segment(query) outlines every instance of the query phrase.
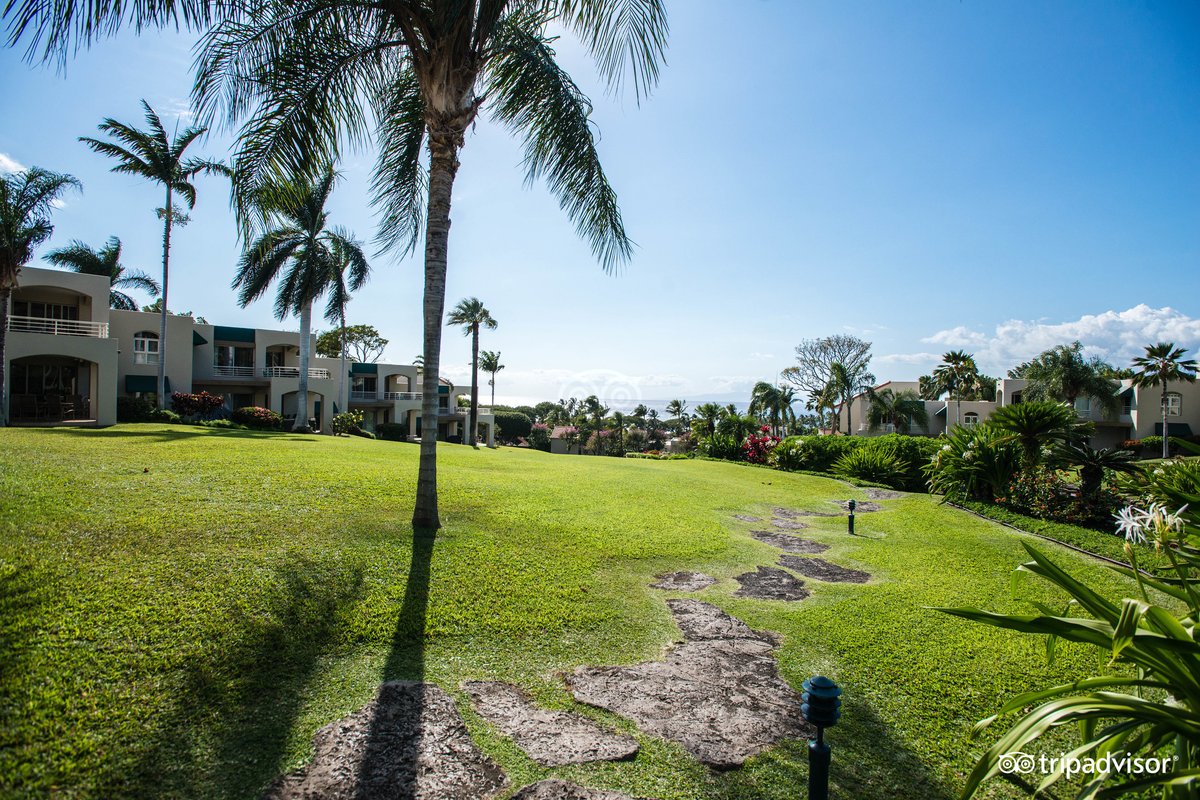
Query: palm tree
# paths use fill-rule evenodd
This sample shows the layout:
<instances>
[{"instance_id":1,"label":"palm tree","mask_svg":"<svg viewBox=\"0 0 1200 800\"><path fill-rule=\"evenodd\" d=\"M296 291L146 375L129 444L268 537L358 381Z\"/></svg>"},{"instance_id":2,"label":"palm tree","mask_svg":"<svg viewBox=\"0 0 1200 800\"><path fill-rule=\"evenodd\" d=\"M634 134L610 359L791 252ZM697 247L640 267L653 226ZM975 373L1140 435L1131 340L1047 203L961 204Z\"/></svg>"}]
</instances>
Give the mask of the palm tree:
<instances>
[{"instance_id":1,"label":"palm tree","mask_svg":"<svg viewBox=\"0 0 1200 800\"><path fill-rule=\"evenodd\" d=\"M604 428L604 419L610 409L603 405L596 395L590 395L583 401L582 410L586 421L590 421L595 431L596 443L594 450L594 454L600 454L602 446L601 438L601 432Z\"/></svg>"},{"instance_id":2,"label":"palm tree","mask_svg":"<svg viewBox=\"0 0 1200 800\"><path fill-rule=\"evenodd\" d=\"M330 296L326 311L327 318L338 319L346 302L346 291L356 291L365 283L369 269L361 244L342 229L327 229L328 214L325 207L338 176L328 165L322 177L312 184L290 184L260 189L253 198L241 199L255 205L267 229L248 245L240 260L233 287L239 290L238 299L242 307L263 296L274 281L279 279L274 311L279 320L296 313L300 320L298 406L293 430L306 430L309 418L308 387L311 347L311 316L313 303L328 291Z\"/></svg>"},{"instance_id":3,"label":"palm tree","mask_svg":"<svg viewBox=\"0 0 1200 800\"><path fill-rule=\"evenodd\" d=\"M334 258L332 266L334 270L329 277L329 288L330 296L327 306L325 317L327 321L338 323L340 332L339 363L339 380L338 397L342 413L349 410L347 355L348 348L346 318L346 307L351 299L351 283L355 284L354 289L359 288L366 279L366 271L363 272L360 281L355 278L359 258L340 244L334 243L331 248ZM361 244L355 241L359 254L361 256ZM363 258L364 269L369 270Z\"/></svg>"},{"instance_id":4,"label":"palm tree","mask_svg":"<svg viewBox=\"0 0 1200 800\"><path fill-rule=\"evenodd\" d=\"M500 351L485 351L481 352L479 364L481 369L491 375L489 382L491 389L491 405L495 406L495 381L496 373L506 367L500 361Z\"/></svg>"},{"instance_id":5,"label":"palm tree","mask_svg":"<svg viewBox=\"0 0 1200 800\"><path fill-rule=\"evenodd\" d=\"M973 356L962 351L951 351L943 355L942 362L933 372L933 380L956 401L956 412L955 425L961 424L961 402L965 394L977 385L979 372Z\"/></svg>"},{"instance_id":6,"label":"palm tree","mask_svg":"<svg viewBox=\"0 0 1200 800\"><path fill-rule=\"evenodd\" d=\"M928 425L928 414L923 401L915 391L905 390L896 392L888 387L878 392L872 392L869 396L869 407L867 413L868 430L875 433L881 425L891 424L896 432L907 432L914 423L924 427Z\"/></svg>"},{"instance_id":7,"label":"palm tree","mask_svg":"<svg viewBox=\"0 0 1200 800\"><path fill-rule=\"evenodd\" d=\"M778 435L782 427L795 420L795 415L792 406L794 399L794 391L792 387L777 386L760 380L753 388L748 411L771 425L772 434Z\"/></svg>"},{"instance_id":8,"label":"palm tree","mask_svg":"<svg viewBox=\"0 0 1200 800\"><path fill-rule=\"evenodd\" d=\"M830 366L831 383L841 405L845 406L847 418L847 435L853 435L852 420L852 402L856 396L867 393L872 390L875 383L875 376L868 371L865 363L854 364L849 366L840 362L836 362Z\"/></svg>"},{"instance_id":9,"label":"palm tree","mask_svg":"<svg viewBox=\"0 0 1200 800\"><path fill-rule=\"evenodd\" d=\"M469 418L469 436L463 436L463 443L474 446L476 438L478 406L479 333L481 327L495 330L498 324L478 298L471 297L463 300L452 310L448 318L448 324L462 326L464 335L472 336L472 375L471 404Z\"/></svg>"},{"instance_id":10,"label":"palm tree","mask_svg":"<svg viewBox=\"0 0 1200 800\"><path fill-rule=\"evenodd\" d=\"M695 417L703 423L708 436L710 437L716 432L716 424L722 414L722 407L715 403L710 402L698 405L695 409Z\"/></svg>"},{"instance_id":11,"label":"palm tree","mask_svg":"<svg viewBox=\"0 0 1200 800\"><path fill-rule=\"evenodd\" d=\"M1026 467L1032 468L1041 462L1041 448L1046 445L1067 445L1084 441L1091 423L1080 423L1073 408L1056 402L1042 401L1033 401L999 407L989 417L987 424L1004 434L996 441L1013 441L1022 448Z\"/></svg>"},{"instance_id":12,"label":"palm tree","mask_svg":"<svg viewBox=\"0 0 1200 800\"><path fill-rule=\"evenodd\" d=\"M1065 402L1073 407L1079 397L1091 397L1107 413L1115 412L1118 404L1115 391L1119 384L1104 377L1101 370L1107 366L1100 358L1087 359L1082 352L1082 345L1078 340L1069 345L1060 345L1045 351L1019 368L1014 376L1029 381L1023 395L1026 400L1049 400Z\"/></svg>"},{"instance_id":13,"label":"palm tree","mask_svg":"<svg viewBox=\"0 0 1200 800\"><path fill-rule=\"evenodd\" d=\"M669 415L676 420L675 428L677 432L682 430L686 424L687 418L686 414L687 410L687 400L673 399L666 406L666 410Z\"/></svg>"},{"instance_id":14,"label":"palm tree","mask_svg":"<svg viewBox=\"0 0 1200 800\"><path fill-rule=\"evenodd\" d=\"M110 308L137 312L140 305L119 288L138 288L153 297L159 296L160 286L142 271L128 270L120 262L122 247L120 240L114 236L98 251L79 241L73 241L70 246L49 252L44 258L56 266L70 269L78 273L108 277L110 281Z\"/></svg>"},{"instance_id":15,"label":"palm tree","mask_svg":"<svg viewBox=\"0 0 1200 800\"><path fill-rule=\"evenodd\" d=\"M224 164L197 158L183 158L184 151L208 130L204 127L191 126L169 140L159 117L146 101L142 100L148 131L139 130L110 118L106 119L97 127L115 141L104 141L87 137L79 138L94 151L110 157L119 162L110 171L134 175L162 185L165 190L165 202L159 212L164 224L161 292L162 310L160 315L159 358L157 383L158 405L164 408L167 353L168 281L172 226L181 217L174 204L174 194L180 195L190 210L196 203L196 190L191 181L200 173L231 175L229 170Z\"/></svg>"},{"instance_id":16,"label":"palm tree","mask_svg":"<svg viewBox=\"0 0 1200 800\"><path fill-rule=\"evenodd\" d=\"M925 400L936 401L946 390L933 375L921 375L918 380L918 394L921 399Z\"/></svg>"},{"instance_id":17,"label":"palm tree","mask_svg":"<svg viewBox=\"0 0 1200 800\"><path fill-rule=\"evenodd\" d=\"M1080 492L1084 499L1094 505L1103 485L1103 479L1106 471L1129 473L1140 472L1140 467L1136 464L1134 452L1122 449L1094 449L1082 442L1071 442L1060 449L1059 454L1068 464L1079 467Z\"/></svg>"},{"instance_id":18,"label":"palm tree","mask_svg":"<svg viewBox=\"0 0 1200 800\"><path fill-rule=\"evenodd\" d=\"M37 167L31 167L24 171L0 176L0 427L7 425L7 370L6 337L8 327L9 301L21 268L33 257L33 250L49 238L53 231L50 218L55 203L69 188L82 189L80 182L70 175L56 173Z\"/></svg>"},{"instance_id":19,"label":"palm tree","mask_svg":"<svg viewBox=\"0 0 1200 800\"><path fill-rule=\"evenodd\" d=\"M1161 384L1162 442L1162 458L1166 459L1169 453L1168 398L1168 385L1170 381L1195 383L1197 376L1197 362L1193 359L1183 359L1186 348L1178 348L1172 343L1160 342L1154 345L1145 347L1145 355L1136 357L1131 362L1138 369L1133 378L1134 385L1140 388L1150 388Z\"/></svg>"}]
</instances>

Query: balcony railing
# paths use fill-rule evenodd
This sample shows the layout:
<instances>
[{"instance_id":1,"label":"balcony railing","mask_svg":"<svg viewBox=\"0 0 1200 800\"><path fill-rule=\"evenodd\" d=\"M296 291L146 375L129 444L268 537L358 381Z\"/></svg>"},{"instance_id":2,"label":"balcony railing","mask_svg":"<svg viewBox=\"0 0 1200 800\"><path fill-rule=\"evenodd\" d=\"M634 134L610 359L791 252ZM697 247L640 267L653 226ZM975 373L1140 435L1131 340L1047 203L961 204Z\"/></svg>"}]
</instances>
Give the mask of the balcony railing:
<instances>
[{"instance_id":1,"label":"balcony railing","mask_svg":"<svg viewBox=\"0 0 1200 800\"><path fill-rule=\"evenodd\" d=\"M374 391L368 391L352 390L350 393L350 400L360 400L373 401L378 399L378 393Z\"/></svg>"},{"instance_id":2,"label":"balcony railing","mask_svg":"<svg viewBox=\"0 0 1200 800\"><path fill-rule=\"evenodd\" d=\"M280 367L272 367L264 368L262 372L264 377L273 378L298 378L300 374L299 368L295 367ZM310 368L308 371L308 377L314 379L328 379L332 376L328 369L320 368Z\"/></svg>"},{"instance_id":3,"label":"balcony railing","mask_svg":"<svg viewBox=\"0 0 1200 800\"><path fill-rule=\"evenodd\" d=\"M420 392L383 392L383 398L389 400L421 400L424 394Z\"/></svg>"},{"instance_id":4,"label":"balcony railing","mask_svg":"<svg viewBox=\"0 0 1200 800\"><path fill-rule=\"evenodd\" d=\"M98 322L50 319L37 317L11 315L8 319L8 331L103 338L109 338L109 324Z\"/></svg>"},{"instance_id":5,"label":"balcony railing","mask_svg":"<svg viewBox=\"0 0 1200 800\"><path fill-rule=\"evenodd\" d=\"M213 375L223 377L253 377L255 374L255 368L251 366L217 365L213 365Z\"/></svg>"}]
</instances>

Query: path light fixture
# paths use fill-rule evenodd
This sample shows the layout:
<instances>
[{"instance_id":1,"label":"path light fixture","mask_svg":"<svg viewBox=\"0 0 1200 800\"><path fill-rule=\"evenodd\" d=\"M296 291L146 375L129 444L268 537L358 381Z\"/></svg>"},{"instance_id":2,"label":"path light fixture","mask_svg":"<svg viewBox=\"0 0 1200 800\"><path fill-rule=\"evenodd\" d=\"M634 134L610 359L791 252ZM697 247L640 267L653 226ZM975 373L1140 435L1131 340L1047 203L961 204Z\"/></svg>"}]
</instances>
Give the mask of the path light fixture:
<instances>
[{"instance_id":1,"label":"path light fixture","mask_svg":"<svg viewBox=\"0 0 1200 800\"><path fill-rule=\"evenodd\" d=\"M849 499L847 505L849 510L848 523L848 531L852 536L855 532L855 517L856 501L853 499Z\"/></svg>"},{"instance_id":2,"label":"path light fixture","mask_svg":"<svg viewBox=\"0 0 1200 800\"><path fill-rule=\"evenodd\" d=\"M805 720L816 728L816 738L809 740L808 756L809 766L809 800L829 800L828 788L831 757L831 747L823 741L824 728L834 726L840 718L842 690L830 679L820 674L802 682L803 690L801 712Z\"/></svg>"}]
</instances>

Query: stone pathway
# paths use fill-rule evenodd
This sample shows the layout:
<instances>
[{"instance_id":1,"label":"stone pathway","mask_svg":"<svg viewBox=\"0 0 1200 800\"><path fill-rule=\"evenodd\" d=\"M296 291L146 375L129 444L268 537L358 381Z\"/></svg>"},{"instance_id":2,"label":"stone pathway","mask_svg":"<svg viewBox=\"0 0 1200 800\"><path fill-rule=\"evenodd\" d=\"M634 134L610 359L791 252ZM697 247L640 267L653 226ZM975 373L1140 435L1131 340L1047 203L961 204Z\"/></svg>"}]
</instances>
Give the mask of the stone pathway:
<instances>
[{"instance_id":1,"label":"stone pathway","mask_svg":"<svg viewBox=\"0 0 1200 800\"><path fill-rule=\"evenodd\" d=\"M790 509L781 507L777 507L772 510L775 517L787 519L795 519L801 517L831 517L836 515L830 512L826 512L798 509Z\"/></svg>"},{"instance_id":2,"label":"stone pathway","mask_svg":"<svg viewBox=\"0 0 1200 800\"><path fill-rule=\"evenodd\" d=\"M872 577L869 573L844 567L818 558L804 558L792 555L782 555L779 560L780 565L801 574L806 577L828 582L839 582L866 583Z\"/></svg>"},{"instance_id":3,"label":"stone pathway","mask_svg":"<svg viewBox=\"0 0 1200 800\"><path fill-rule=\"evenodd\" d=\"M275 780L263 796L268 800L392 800L399 797L414 800L475 800L492 797L509 783L500 767L476 748L451 697L435 684L404 681L383 683L376 698L351 715L322 727L314 737L315 756L309 766Z\"/></svg>"},{"instance_id":4,"label":"stone pathway","mask_svg":"<svg viewBox=\"0 0 1200 800\"><path fill-rule=\"evenodd\" d=\"M639 749L637 741L631 737L608 730L580 714L545 709L537 706L520 687L500 682L467 682L461 687L470 695L479 714L515 741L518 747L541 766L552 767L601 761L626 760L635 757Z\"/></svg>"},{"instance_id":5,"label":"stone pathway","mask_svg":"<svg viewBox=\"0 0 1200 800\"><path fill-rule=\"evenodd\" d=\"M746 759L786 739L808 736L814 731L800 717L800 696L779 675L773 652L779 641L774 634L756 631L712 605L691 599L667 600L686 641L671 648L663 660L622 667L579 667L566 679L576 699L631 719L642 730L678 743L702 762L719 770L739 767Z\"/></svg>"},{"instance_id":6,"label":"stone pathway","mask_svg":"<svg viewBox=\"0 0 1200 800\"><path fill-rule=\"evenodd\" d=\"M511 800L636 800L630 796L622 793L601 790L589 789L557 779L548 779L524 787L512 795Z\"/></svg>"},{"instance_id":7,"label":"stone pathway","mask_svg":"<svg viewBox=\"0 0 1200 800\"><path fill-rule=\"evenodd\" d=\"M761 518L756 516L741 514L734 514L733 518L738 520L744 522L752 523L761 521Z\"/></svg>"},{"instance_id":8,"label":"stone pathway","mask_svg":"<svg viewBox=\"0 0 1200 800\"><path fill-rule=\"evenodd\" d=\"M657 582L650 584L651 588L674 591L692 592L699 591L715 583L716 579L703 573L687 571L679 571L656 576Z\"/></svg>"},{"instance_id":9,"label":"stone pathway","mask_svg":"<svg viewBox=\"0 0 1200 800\"><path fill-rule=\"evenodd\" d=\"M885 500L898 499L905 496L903 492L885 489L869 488L865 490L868 497L873 500Z\"/></svg>"},{"instance_id":10,"label":"stone pathway","mask_svg":"<svg viewBox=\"0 0 1200 800\"><path fill-rule=\"evenodd\" d=\"M739 597L769 600L777 600L793 602L805 599L810 594L802 582L786 571L766 566L759 566L755 572L750 572L734 577L742 585L734 594Z\"/></svg>"},{"instance_id":11,"label":"stone pathway","mask_svg":"<svg viewBox=\"0 0 1200 800\"><path fill-rule=\"evenodd\" d=\"M770 531L753 530L749 533L755 539L788 552L812 554L822 553L828 550L830 546L822 543L797 537L789 534Z\"/></svg>"},{"instance_id":12,"label":"stone pathway","mask_svg":"<svg viewBox=\"0 0 1200 800\"><path fill-rule=\"evenodd\" d=\"M883 506L876 502L868 501L856 501L855 513L870 513L883 510ZM848 513L849 510L847 502L841 502L840 506Z\"/></svg>"}]
</instances>

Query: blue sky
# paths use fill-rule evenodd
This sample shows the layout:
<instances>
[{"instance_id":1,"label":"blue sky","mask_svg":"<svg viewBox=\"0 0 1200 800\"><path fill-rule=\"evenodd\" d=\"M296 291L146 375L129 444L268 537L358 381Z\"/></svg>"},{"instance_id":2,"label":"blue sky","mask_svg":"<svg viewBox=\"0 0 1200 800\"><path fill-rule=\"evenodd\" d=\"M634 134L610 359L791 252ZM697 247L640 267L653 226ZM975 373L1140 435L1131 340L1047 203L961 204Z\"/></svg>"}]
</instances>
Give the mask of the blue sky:
<instances>
[{"instance_id":1,"label":"blue sky","mask_svg":"<svg viewBox=\"0 0 1200 800\"><path fill-rule=\"evenodd\" d=\"M1049 346L1079 338L1093 351L1122 363L1156 338L1200 348L1200 5L1189 2L747 2L671 1L671 44L661 85L646 103L606 94L585 54L569 38L559 41L560 59L595 101L601 152L638 250L633 262L615 276L604 275L544 187L524 187L520 145L485 116L468 137L455 190L447 303L478 295L501 323L482 345L503 352L497 401L520 402L596 393L612 402L736 399L789 364L793 346L802 339L851 332L873 342L878 378L914 379L948 349L967 348L994 375ZM0 166L37 165L76 175L86 188L58 211L52 248L76 238L97 246L114 233L126 244L125 264L159 273L158 190L120 174L75 140L108 116L140 125L140 97L171 119L187 112L192 39L175 33L111 39L72 59L64 73L23 62L20 51L0 51L0 78L10 111L0 121ZM269 301L239 310L229 288L238 254L226 184L205 177L191 224L177 235L172 255L171 306L231 324L294 328L273 320ZM350 306L350 321L374 324L391 340L386 359L407 362L420 351L421 267L419 260L375 259L373 279ZM331 218L368 240L375 232L367 191L372 153L347 152ZM448 329L443 350L444 373L458 381L468 376L469 341ZM232 139L221 131L196 151L222 158Z\"/></svg>"}]
</instances>

